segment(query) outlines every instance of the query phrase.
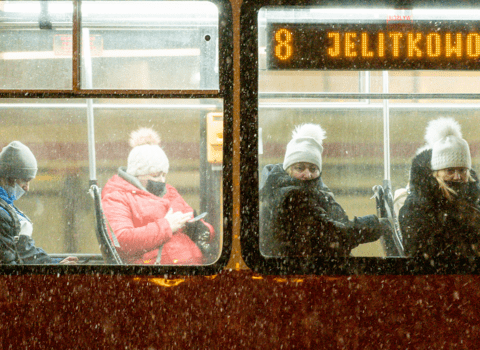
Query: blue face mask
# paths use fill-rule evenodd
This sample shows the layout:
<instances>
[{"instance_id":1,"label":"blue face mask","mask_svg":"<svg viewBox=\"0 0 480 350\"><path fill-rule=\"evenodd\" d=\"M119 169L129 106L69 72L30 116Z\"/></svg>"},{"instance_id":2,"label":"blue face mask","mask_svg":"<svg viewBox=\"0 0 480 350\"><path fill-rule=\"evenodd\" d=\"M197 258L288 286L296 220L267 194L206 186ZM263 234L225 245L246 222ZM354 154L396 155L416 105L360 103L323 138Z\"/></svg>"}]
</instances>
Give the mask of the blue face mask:
<instances>
[{"instance_id":1,"label":"blue face mask","mask_svg":"<svg viewBox=\"0 0 480 350\"><path fill-rule=\"evenodd\" d=\"M16 200L17 200L25 194L25 192L21 186L18 184L16 182L14 187L10 186L5 186L5 189L8 195Z\"/></svg>"}]
</instances>

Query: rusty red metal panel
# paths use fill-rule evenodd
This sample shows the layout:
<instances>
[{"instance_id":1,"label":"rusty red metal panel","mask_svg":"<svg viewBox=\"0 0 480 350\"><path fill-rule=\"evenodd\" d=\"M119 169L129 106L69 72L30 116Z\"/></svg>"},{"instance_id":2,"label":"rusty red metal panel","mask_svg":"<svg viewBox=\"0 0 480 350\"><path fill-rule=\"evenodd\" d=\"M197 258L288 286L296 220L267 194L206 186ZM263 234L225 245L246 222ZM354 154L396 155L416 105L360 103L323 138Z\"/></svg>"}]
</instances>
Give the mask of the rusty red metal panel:
<instances>
[{"instance_id":1,"label":"rusty red metal panel","mask_svg":"<svg viewBox=\"0 0 480 350\"><path fill-rule=\"evenodd\" d=\"M480 276L361 276L350 277L272 276L258 276L249 271L224 271L220 275L209 277L188 277L171 280L150 277L77 275L57 276L48 275L0 276L0 339L4 349L103 348L149 349L205 348L212 349L326 349L449 349L453 348L474 349L480 342Z\"/></svg>"}]
</instances>

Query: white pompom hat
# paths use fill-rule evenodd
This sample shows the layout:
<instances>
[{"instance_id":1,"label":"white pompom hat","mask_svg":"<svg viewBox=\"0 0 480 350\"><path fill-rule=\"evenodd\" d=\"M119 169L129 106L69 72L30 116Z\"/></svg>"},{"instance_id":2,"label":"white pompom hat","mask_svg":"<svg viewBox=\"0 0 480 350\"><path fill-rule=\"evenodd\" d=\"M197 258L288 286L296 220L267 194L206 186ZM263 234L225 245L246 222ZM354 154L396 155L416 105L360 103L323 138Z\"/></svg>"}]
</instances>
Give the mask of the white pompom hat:
<instances>
[{"instance_id":1,"label":"white pompom hat","mask_svg":"<svg viewBox=\"0 0 480 350\"><path fill-rule=\"evenodd\" d=\"M431 164L432 170L438 170L455 167L463 167L471 169L471 156L468 143L462 138L461 127L453 118L439 118L430 122L427 127L425 137L428 148L432 148L432 157Z\"/></svg>"},{"instance_id":2,"label":"white pompom hat","mask_svg":"<svg viewBox=\"0 0 480 350\"><path fill-rule=\"evenodd\" d=\"M141 128L131 133L129 142L132 149L129 154L128 158L127 171L128 174L135 176L159 173L159 172L168 173L169 167L169 162L167 156L160 146L160 137L152 128Z\"/></svg>"},{"instance_id":3,"label":"white pompom hat","mask_svg":"<svg viewBox=\"0 0 480 350\"><path fill-rule=\"evenodd\" d=\"M288 143L283 164L284 170L287 170L293 164L301 162L305 162L315 164L319 169L321 173L322 169L322 163L323 141L326 137L326 133L318 124L304 124L296 127L292 134L292 140Z\"/></svg>"}]
</instances>

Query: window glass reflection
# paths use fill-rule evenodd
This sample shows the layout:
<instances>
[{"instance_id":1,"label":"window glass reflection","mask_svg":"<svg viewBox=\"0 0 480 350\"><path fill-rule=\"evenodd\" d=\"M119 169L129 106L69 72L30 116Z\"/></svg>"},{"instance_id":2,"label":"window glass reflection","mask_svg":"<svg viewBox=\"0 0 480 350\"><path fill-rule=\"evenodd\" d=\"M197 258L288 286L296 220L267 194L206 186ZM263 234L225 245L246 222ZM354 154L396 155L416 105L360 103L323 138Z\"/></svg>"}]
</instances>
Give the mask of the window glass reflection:
<instances>
[{"instance_id":1,"label":"window glass reflection","mask_svg":"<svg viewBox=\"0 0 480 350\"><path fill-rule=\"evenodd\" d=\"M101 191L113 177L118 177L121 166L140 182L137 193L146 192L159 197L165 196L164 192L178 195L163 201L158 207L163 207L168 212L170 206L174 206L173 215L188 214L188 220L172 221L172 225L161 243L149 250L143 246L137 249L146 251L136 259L125 258L124 251L128 251L140 243L125 240L118 231L116 237L122 246L118 250L124 259L122 263L149 264L203 265L215 262L220 253L223 232L222 219L222 156L216 151L223 146L223 125L222 100L98 100L90 101L94 118L94 134L90 133L87 126L88 105L86 100L16 100L4 99L0 105L2 112L0 133L4 142L1 147L6 149L11 141L20 141L35 157L37 169L35 176L12 175L7 177L16 180L5 187L16 191L16 187L29 190L24 194L10 192L19 198L13 204L26 215L33 224L31 235L37 247L41 247L53 260L47 263L57 263L70 256L75 256L79 263L103 264L104 260L100 253L97 235L97 221L94 201L89 193L91 183L96 181ZM160 168L141 174L143 160L148 164L153 153L148 150L129 162L129 155L137 152L129 144L130 133L143 127L155 130L159 137L160 144L149 148L155 148L162 157L153 157L152 165L158 164ZM180 242L187 243L195 254L182 260L182 245L171 243L165 247L164 257L169 259L156 261L156 256L142 256L152 251L158 252L158 248L174 236L178 236L188 226L194 227L187 233L182 233ZM139 225L148 224L155 226L170 225L169 220L152 219L158 208L154 206L150 213L141 219ZM117 227L107 208L104 208L106 230ZM89 150L89 144L94 140L95 158ZM145 214L148 206L134 207ZM160 188L154 184L162 184L166 179L166 185ZM139 213L130 208L132 217ZM185 204L184 209L178 206L179 201ZM144 242L146 237L138 237L140 242ZM109 236L113 245L116 239ZM198 225L206 230L196 230ZM204 236L207 229L210 235ZM209 250L206 243L213 247ZM26 151L22 155L31 154Z\"/></svg>"},{"instance_id":2,"label":"window glass reflection","mask_svg":"<svg viewBox=\"0 0 480 350\"><path fill-rule=\"evenodd\" d=\"M87 75L82 78L82 88L111 89L217 89L219 85L218 66L218 10L214 4L203 1L196 2L144 1L83 1L82 6L82 34L83 66ZM84 44L88 38L89 45Z\"/></svg>"},{"instance_id":3,"label":"window glass reflection","mask_svg":"<svg viewBox=\"0 0 480 350\"><path fill-rule=\"evenodd\" d=\"M308 54L304 47L296 49L299 42L309 45L308 32L320 28L345 28L352 23L360 23L376 31L374 24L390 29L389 10L266 7L259 11L259 55L258 96L259 154L260 250L264 256L326 257L349 256L403 257L415 256L424 258L470 256L477 255L476 221L478 201L475 167L478 137L477 108L474 100L415 99L415 93L478 93L473 72L461 71L457 61L434 72L428 64L417 70L414 64L399 67L389 63L374 70L360 70L355 64L355 33L345 33L348 43L332 51L332 55L345 51L345 64L334 66ZM420 166L424 179L412 185L418 158L414 158L426 148L436 149L425 141L429 123L440 118L451 118L462 127L455 137L470 146L461 158L473 161L443 164L442 168L435 168L433 154ZM442 25L441 31L455 30L458 18L475 24L477 11L429 11L413 9L407 10L408 20L418 27L437 19ZM350 93L412 94L403 100L363 99ZM426 202L425 191L439 191L439 186L444 193L425 207L413 205ZM427 217L429 225L440 224L422 235L420 222ZM460 206L454 200L459 193L467 194ZM381 235L370 234L372 227L381 229ZM330 35L338 43L343 34L339 33ZM416 211L416 215L403 215L402 211ZM441 139L448 136L444 132L436 130ZM296 52L304 52L307 57L295 57ZM426 189L420 185L427 181L432 185ZM365 56L373 46L364 47ZM400 26L407 34L409 25ZM439 202L446 205L436 211ZM293 33L303 33L301 37L294 37ZM364 68L371 63L360 62ZM321 126L322 133L314 131ZM454 211L463 212L455 217ZM404 220L417 217L417 221ZM464 36L473 38L475 33ZM350 62L346 57L351 52Z\"/></svg>"},{"instance_id":4,"label":"window glass reflection","mask_svg":"<svg viewBox=\"0 0 480 350\"><path fill-rule=\"evenodd\" d=\"M471 61L476 62L480 52L473 44L477 35L473 28L478 26L479 11L474 9L463 10L451 9L446 11L429 9L395 10L378 8L374 9L299 8L267 7L261 9L258 14L259 32L259 90L265 92L274 92L307 93L318 91L341 93L350 93L365 92L380 93L384 92L382 68L388 69L390 77L388 87L390 93L464 93L466 83L470 93L479 93L477 69L466 71L466 64L460 64L455 61L465 59L467 55L467 37L471 38ZM450 65L442 60L436 58L431 60L425 69L396 68L394 64L386 64L379 68L359 70L355 63L329 69L321 66L322 61L318 56L302 57L301 62L318 62L318 69L272 69L270 66L272 47L286 45L287 38L283 37L278 42L271 36L272 26L280 24L300 27L308 33L297 34L304 45L298 49L306 54L317 50L320 55L330 47L329 42L316 42L317 35L308 36L309 27L323 26L335 33L343 26L353 25L365 31L377 25L386 31L390 29L394 32L401 28L403 39L407 40L409 28L409 24L420 25L415 27L416 33L425 28L420 45L424 45L433 36L439 40L437 32L442 33L442 56L445 49L446 31L455 37L457 32L465 31L462 36L463 54L448 56L454 58ZM360 30L351 43L357 51L351 55L357 57L364 55L361 50L361 37ZM393 15L406 16L405 22L396 22L389 19ZM303 78L292 85L288 83L299 76ZM424 59L428 54L423 46L421 55ZM342 41L341 48L343 53L348 45ZM372 36L369 43L375 42ZM289 45L294 48L293 40ZM385 53L386 58L393 56ZM441 63L443 68L437 68Z\"/></svg>"},{"instance_id":5,"label":"window glass reflection","mask_svg":"<svg viewBox=\"0 0 480 350\"><path fill-rule=\"evenodd\" d=\"M312 255L347 256L351 254L380 256L384 254L376 220L371 218L372 234L361 236L357 234L355 239L347 242L347 232L340 226L349 226L346 215L351 221L355 216L362 217L370 223L370 219L364 216L376 213L375 201L371 200L373 185L382 183L383 160L382 155L382 120L381 111L364 111L354 108L350 110L332 108L332 110L292 110L288 109L266 110L261 109L259 116L262 138L263 154L259 155L260 188L260 225L261 229L260 236L261 246L265 255L277 255L282 253L271 251L268 242L262 240L274 225L272 216L297 221L287 223L296 229L304 216L312 218L317 216L314 212L321 216L328 213L330 223L313 222L302 225L316 231L320 230L319 226L331 225L329 231L336 232L329 238L321 239L319 234L309 234L319 238L318 247L322 241L329 246L335 246L337 241L344 242L331 251L327 246L307 254ZM317 180L312 176L303 182L294 176L295 166L305 162L320 168L320 176ZM307 137L316 126L321 127L326 137L322 142L322 147L313 147L318 144ZM290 209L267 208L281 204L271 202L268 197L272 191L279 192L274 197L288 199ZM297 126L307 124L307 134L295 144L292 132ZM313 203L305 207L294 193L299 192L306 195L306 201ZM303 187L310 182L314 185L316 194L312 194ZM293 206L297 206L304 213L293 218ZM262 186L273 186L269 191L262 190ZM267 164L280 164L275 169ZM271 182L278 177L278 183ZM313 204L326 202L319 206ZM359 221L356 227L361 227ZM278 210L286 212L281 214Z\"/></svg>"},{"instance_id":6,"label":"window glass reflection","mask_svg":"<svg viewBox=\"0 0 480 350\"><path fill-rule=\"evenodd\" d=\"M70 89L72 85L72 6L71 2L50 1L0 1L0 88L5 89Z\"/></svg>"},{"instance_id":7,"label":"window glass reflection","mask_svg":"<svg viewBox=\"0 0 480 350\"><path fill-rule=\"evenodd\" d=\"M381 215L374 197L376 186L388 187L393 201L391 209L393 215L400 216L400 209L411 190L409 183L411 177L412 162L418 151L426 146L425 138L427 127L431 121L442 117L451 118L460 125L462 139L468 143L471 156L471 171L475 172L478 155L478 144L477 106L471 101L463 100L449 101L395 100L388 104L390 125L388 131L389 139L388 148L385 147L385 123L384 116L385 106L375 101L360 106L354 103L343 102L341 109L337 102L311 102L308 109L309 103L292 101L284 102L277 100L275 109L265 100L265 109L260 103L259 123L261 137L259 147L260 201L260 239L263 255L272 256L271 251L264 239L266 227L272 224L270 217L265 210L268 205L261 188L265 185L265 172L273 168L267 164L281 164L280 171L287 170L282 167L288 159L289 147L295 127L307 123L321 125L327 135L322 144L321 182L334 194L335 201L339 203L350 218L373 214ZM385 235L375 242L358 244L351 252L351 256L402 256L397 248L391 235ZM397 236L406 256L411 255L408 238L402 231L398 231ZM466 166L450 164L445 171L459 177ZM464 255L476 254L476 250L467 249L468 244L464 244ZM388 150L390 159L385 160L385 154ZM426 211L422 211L417 214L424 217ZM387 178L386 167L390 173L388 182ZM304 166L302 174L307 172L308 168ZM471 203L465 207L477 207ZM476 246L474 239L470 243ZM310 170L310 175L316 173ZM309 179L313 181L313 175ZM289 186L295 185L289 182Z\"/></svg>"},{"instance_id":8,"label":"window glass reflection","mask_svg":"<svg viewBox=\"0 0 480 350\"><path fill-rule=\"evenodd\" d=\"M102 188L102 203L110 235L114 234L120 246L117 250L124 263L175 265L195 265L212 263L217 259L222 238L221 210L222 168L220 159L212 147L218 147L223 129L223 120L220 100L171 100L159 102L145 101L131 105L113 104L104 108L100 107L96 113L97 151L99 183ZM209 138L212 128L216 130L216 139Z\"/></svg>"},{"instance_id":9,"label":"window glass reflection","mask_svg":"<svg viewBox=\"0 0 480 350\"><path fill-rule=\"evenodd\" d=\"M48 254L89 253L99 252L94 233L95 226L92 220L91 201L86 194L86 185L88 181L88 159L87 130L85 116L85 110L79 100L75 103L65 100L49 100L37 101L3 100L0 106L2 114L0 130L3 148L13 141L19 141L29 148L37 163L38 169L35 178L31 179L28 192L14 202L15 206L27 216L33 224L32 236L36 246L44 249Z\"/></svg>"}]
</instances>

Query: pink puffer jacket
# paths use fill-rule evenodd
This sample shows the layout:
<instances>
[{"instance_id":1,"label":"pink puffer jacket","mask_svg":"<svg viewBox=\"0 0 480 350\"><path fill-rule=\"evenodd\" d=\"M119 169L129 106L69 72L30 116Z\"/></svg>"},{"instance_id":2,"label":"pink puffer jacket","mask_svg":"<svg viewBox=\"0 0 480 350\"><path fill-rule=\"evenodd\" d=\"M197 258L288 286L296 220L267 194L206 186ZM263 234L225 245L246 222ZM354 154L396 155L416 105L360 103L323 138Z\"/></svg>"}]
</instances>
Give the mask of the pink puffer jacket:
<instances>
[{"instance_id":1,"label":"pink puffer jacket","mask_svg":"<svg viewBox=\"0 0 480 350\"><path fill-rule=\"evenodd\" d=\"M180 211L185 213L194 211L183 199L174 187L166 185L167 193L161 198L138 188L115 174L107 183L102 191L102 204L105 215L121 246L117 249L121 257L126 263L139 264L154 264L161 246L161 264L190 265L202 264L202 253L195 243L185 234L180 230L172 234L169 222L164 218L170 207L175 212ZM214 228L205 222L212 234Z\"/></svg>"}]
</instances>

